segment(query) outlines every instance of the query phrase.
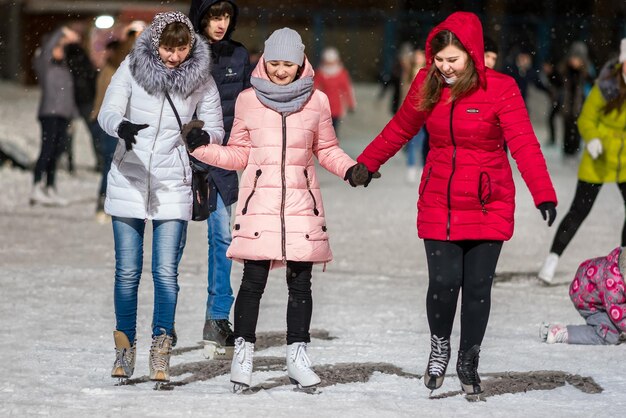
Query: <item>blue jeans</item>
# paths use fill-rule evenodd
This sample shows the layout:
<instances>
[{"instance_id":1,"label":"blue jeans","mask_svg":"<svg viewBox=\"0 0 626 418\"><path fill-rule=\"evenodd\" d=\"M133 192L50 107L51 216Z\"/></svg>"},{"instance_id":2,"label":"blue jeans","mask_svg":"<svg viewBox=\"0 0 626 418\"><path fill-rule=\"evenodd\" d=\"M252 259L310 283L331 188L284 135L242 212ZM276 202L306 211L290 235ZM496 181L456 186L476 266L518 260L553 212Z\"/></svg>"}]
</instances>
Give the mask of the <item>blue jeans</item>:
<instances>
[{"instance_id":1,"label":"blue jeans","mask_svg":"<svg viewBox=\"0 0 626 418\"><path fill-rule=\"evenodd\" d=\"M230 276L232 261L226 257L226 252L232 240L230 226L231 210L231 206L225 206L222 198L218 192L217 199L216 210L212 212L207 220L208 230L208 294L206 312L205 318L217 320L224 319L229 319L230 312L234 299L230 281Z\"/></svg>"},{"instance_id":2,"label":"blue jeans","mask_svg":"<svg viewBox=\"0 0 626 418\"><path fill-rule=\"evenodd\" d=\"M405 148L407 155L407 167L412 167L416 166L417 162L416 156L416 152L421 151L423 143L425 136L425 129L421 128L419 132L410 141L406 143ZM424 162L422 159L422 166Z\"/></svg>"},{"instance_id":3,"label":"blue jeans","mask_svg":"<svg viewBox=\"0 0 626 418\"><path fill-rule=\"evenodd\" d=\"M152 327L152 336L162 334L164 329L167 335L173 335L176 305L179 288L177 280L178 276L178 267L186 241L187 221L177 220L153 220L152 272L154 287L154 301ZM116 266L115 272L114 301L116 320L116 329L125 333L131 343L135 340L136 330L138 290L142 272L143 262L144 232L146 223L143 219L112 217L114 238Z\"/></svg>"}]
</instances>

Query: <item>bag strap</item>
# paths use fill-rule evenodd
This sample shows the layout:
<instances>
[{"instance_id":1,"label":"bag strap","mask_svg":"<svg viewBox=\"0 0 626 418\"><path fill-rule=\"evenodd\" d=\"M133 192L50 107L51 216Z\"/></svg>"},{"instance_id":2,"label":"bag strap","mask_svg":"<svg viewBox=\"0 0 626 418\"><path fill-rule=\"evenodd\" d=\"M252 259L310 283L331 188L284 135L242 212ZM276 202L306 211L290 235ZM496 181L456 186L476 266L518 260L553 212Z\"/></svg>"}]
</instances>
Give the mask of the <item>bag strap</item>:
<instances>
[{"instance_id":1,"label":"bag strap","mask_svg":"<svg viewBox=\"0 0 626 418\"><path fill-rule=\"evenodd\" d=\"M179 115L170 96L168 92L166 90L165 95L165 96L169 103L174 113L176 118L179 125L180 130L182 131L182 123Z\"/></svg>"}]
</instances>

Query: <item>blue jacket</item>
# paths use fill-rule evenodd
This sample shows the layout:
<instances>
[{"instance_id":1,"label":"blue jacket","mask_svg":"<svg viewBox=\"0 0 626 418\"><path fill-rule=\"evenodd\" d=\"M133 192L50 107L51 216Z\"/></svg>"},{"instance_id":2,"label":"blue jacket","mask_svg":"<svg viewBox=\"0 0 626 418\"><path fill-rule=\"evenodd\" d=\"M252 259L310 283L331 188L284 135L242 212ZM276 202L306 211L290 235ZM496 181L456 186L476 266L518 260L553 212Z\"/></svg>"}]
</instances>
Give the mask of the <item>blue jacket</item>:
<instances>
[{"instance_id":1,"label":"blue jacket","mask_svg":"<svg viewBox=\"0 0 626 418\"><path fill-rule=\"evenodd\" d=\"M223 145L227 145L234 118L235 103L239 93L250 86L250 76L251 70L248 51L242 44L231 39L232 33L235 29L238 13L238 7L234 0L227 0L232 4L234 11L228 30L223 40L210 44L212 59L211 73L217 85L220 94L225 134ZM215 191L219 193L227 207L237 201L238 191L238 179L236 171L225 170L217 167L210 166L210 193L209 204L211 210L215 210L217 197ZM201 20L212 5L223 0L192 0L189 15L194 27L199 34L204 35L201 25Z\"/></svg>"}]
</instances>

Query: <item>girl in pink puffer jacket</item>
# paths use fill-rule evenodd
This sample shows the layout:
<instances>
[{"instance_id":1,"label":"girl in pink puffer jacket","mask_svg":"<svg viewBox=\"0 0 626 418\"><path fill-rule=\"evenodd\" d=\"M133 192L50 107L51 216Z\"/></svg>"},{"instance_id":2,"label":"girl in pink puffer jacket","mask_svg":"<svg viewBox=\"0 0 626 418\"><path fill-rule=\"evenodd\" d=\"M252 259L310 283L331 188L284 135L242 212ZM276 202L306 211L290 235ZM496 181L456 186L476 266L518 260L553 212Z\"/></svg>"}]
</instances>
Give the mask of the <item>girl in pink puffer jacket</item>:
<instances>
[{"instance_id":1,"label":"girl in pink puffer jacket","mask_svg":"<svg viewBox=\"0 0 626 418\"><path fill-rule=\"evenodd\" d=\"M332 260L321 193L315 169L314 156L321 166L344 180L357 163L340 148L333 128L328 98L323 92L313 90L313 70L304 53L304 46L298 33L287 27L274 32L266 41L264 53L251 76L252 88L243 91L237 98L233 126L227 146L205 145L192 151L193 156L208 164L230 170L242 170L232 242L227 252L228 257L244 263L243 278L235 304L234 333L236 338L230 378L236 391L250 386L256 326L260 301L271 268L285 265L289 297L287 312L287 370L291 381L303 387L314 387L320 383L319 377L311 370L305 347L310 340L309 331L312 311L311 272L313 263L326 263Z\"/></svg>"},{"instance_id":2,"label":"girl in pink puffer jacket","mask_svg":"<svg viewBox=\"0 0 626 418\"><path fill-rule=\"evenodd\" d=\"M542 324L540 333L542 340L548 343L591 344L616 345L626 341L626 287L624 276L626 269L626 255L623 247L617 247L609 255L590 259L581 263L570 286L569 293L573 304L585 320L587 325Z\"/></svg>"}]
</instances>

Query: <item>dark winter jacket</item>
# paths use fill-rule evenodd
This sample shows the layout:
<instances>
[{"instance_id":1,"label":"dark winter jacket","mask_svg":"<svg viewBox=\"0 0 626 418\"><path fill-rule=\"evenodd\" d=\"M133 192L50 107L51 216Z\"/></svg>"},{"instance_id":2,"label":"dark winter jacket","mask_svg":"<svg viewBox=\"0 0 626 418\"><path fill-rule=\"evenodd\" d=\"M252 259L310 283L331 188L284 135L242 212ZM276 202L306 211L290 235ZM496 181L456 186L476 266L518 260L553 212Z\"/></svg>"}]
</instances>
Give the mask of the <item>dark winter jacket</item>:
<instances>
[{"instance_id":1,"label":"dark winter jacket","mask_svg":"<svg viewBox=\"0 0 626 418\"><path fill-rule=\"evenodd\" d=\"M96 78L98 73L88 54L82 46L76 43L66 45L65 50L66 60L74 82L74 91L75 101L80 114L85 120L89 120L93 107L96 88Z\"/></svg>"},{"instance_id":2,"label":"dark winter jacket","mask_svg":"<svg viewBox=\"0 0 626 418\"><path fill-rule=\"evenodd\" d=\"M425 123L430 136L430 147L419 188L418 213L418 234L420 238L438 240L508 240L513 234L515 202L515 187L507 153L503 150L505 141L533 197L535 205L545 202L556 202L557 198L539 145L518 87L513 78L484 67L482 25L473 13L457 12L433 29L428 37L426 50L427 68L433 65L433 52L429 45L433 36L443 30L450 30L458 37L474 62L479 78L479 88L455 101L450 101L450 89L444 87L439 101L430 112L418 110L417 105L428 71L420 71L413 83L406 99L395 116L357 159L374 172L409 141Z\"/></svg>"},{"instance_id":3,"label":"dark winter jacket","mask_svg":"<svg viewBox=\"0 0 626 418\"><path fill-rule=\"evenodd\" d=\"M33 66L41 89L41 96L38 113L38 117L61 117L70 119L77 115L77 109L75 104L73 79L68 67L66 60L58 61L53 58L53 51L63 36L62 28L59 28L48 37L44 42L40 50L36 52L33 62Z\"/></svg>"},{"instance_id":4,"label":"dark winter jacket","mask_svg":"<svg viewBox=\"0 0 626 418\"><path fill-rule=\"evenodd\" d=\"M219 90L224 121L225 136L223 145L227 145L233 123L235 103L240 92L250 86L250 76L251 70L248 51L243 45L231 39L232 33L235 29L238 13L238 8L235 1L227 0L232 4L234 11L228 30L223 40L216 43L211 43L212 64L211 73L217 85ZM215 167L210 167L210 207L213 211L216 206L216 189L222 198L226 206L233 204L237 200L238 190L238 180L236 172ZM222 0L192 0L189 15L195 29L199 34L204 35L200 22L211 6Z\"/></svg>"}]
</instances>

